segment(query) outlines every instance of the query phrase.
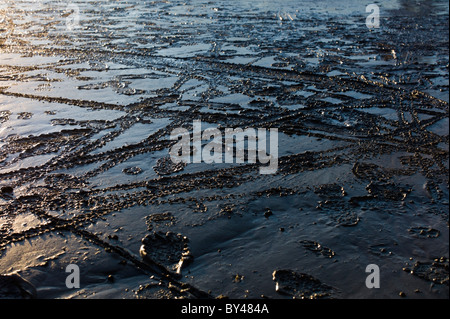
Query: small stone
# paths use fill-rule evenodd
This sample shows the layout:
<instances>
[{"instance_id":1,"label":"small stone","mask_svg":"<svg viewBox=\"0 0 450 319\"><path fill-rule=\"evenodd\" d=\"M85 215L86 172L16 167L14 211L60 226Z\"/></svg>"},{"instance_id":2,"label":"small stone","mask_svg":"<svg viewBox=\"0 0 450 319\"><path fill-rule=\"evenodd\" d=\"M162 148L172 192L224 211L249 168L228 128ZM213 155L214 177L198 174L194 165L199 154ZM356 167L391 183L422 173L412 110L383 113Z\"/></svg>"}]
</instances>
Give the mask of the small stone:
<instances>
[{"instance_id":1,"label":"small stone","mask_svg":"<svg viewBox=\"0 0 450 319\"><path fill-rule=\"evenodd\" d=\"M402 290L400 293L399 291L399 296L402 297L406 297L406 295Z\"/></svg>"},{"instance_id":2,"label":"small stone","mask_svg":"<svg viewBox=\"0 0 450 319\"><path fill-rule=\"evenodd\" d=\"M236 275L233 281L236 283L237 283L241 282L244 278L244 276L237 274Z\"/></svg>"},{"instance_id":3,"label":"small stone","mask_svg":"<svg viewBox=\"0 0 450 319\"><path fill-rule=\"evenodd\" d=\"M273 215L272 211L269 209L268 208L264 214L264 217L267 218L268 218Z\"/></svg>"},{"instance_id":4,"label":"small stone","mask_svg":"<svg viewBox=\"0 0 450 319\"><path fill-rule=\"evenodd\" d=\"M178 290L178 288L170 282L169 281L168 288L168 289L173 290Z\"/></svg>"}]
</instances>

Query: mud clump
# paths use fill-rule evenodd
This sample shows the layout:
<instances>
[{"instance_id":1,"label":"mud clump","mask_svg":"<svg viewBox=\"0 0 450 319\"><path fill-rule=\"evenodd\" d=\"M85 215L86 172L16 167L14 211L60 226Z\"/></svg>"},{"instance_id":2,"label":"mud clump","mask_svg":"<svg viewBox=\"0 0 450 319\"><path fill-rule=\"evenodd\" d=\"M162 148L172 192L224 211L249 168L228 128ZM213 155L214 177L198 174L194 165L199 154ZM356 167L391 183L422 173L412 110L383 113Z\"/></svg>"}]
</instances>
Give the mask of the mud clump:
<instances>
[{"instance_id":1,"label":"mud clump","mask_svg":"<svg viewBox=\"0 0 450 319\"><path fill-rule=\"evenodd\" d=\"M161 226L162 225L169 227L175 224L176 220L175 216L173 216L173 214L169 212L164 212L166 213L156 213L146 217L146 221L147 227L149 231L152 231L155 225Z\"/></svg>"},{"instance_id":2,"label":"mud clump","mask_svg":"<svg viewBox=\"0 0 450 319\"><path fill-rule=\"evenodd\" d=\"M267 208L265 212L264 213L264 217L267 218L268 218L273 215L273 211L272 213L271 209Z\"/></svg>"},{"instance_id":3,"label":"mud clump","mask_svg":"<svg viewBox=\"0 0 450 319\"><path fill-rule=\"evenodd\" d=\"M415 262L413 266L408 266L402 269L408 273L409 272L413 275L436 284L449 285L449 258L444 257L434 259L432 262L425 262L419 261Z\"/></svg>"},{"instance_id":4,"label":"mud clump","mask_svg":"<svg viewBox=\"0 0 450 319\"><path fill-rule=\"evenodd\" d=\"M17 117L17 119L28 120L26 119L31 119L33 115L32 113L28 112L20 112Z\"/></svg>"},{"instance_id":5,"label":"mud clump","mask_svg":"<svg viewBox=\"0 0 450 319\"><path fill-rule=\"evenodd\" d=\"M314 241L306 240L301 240L300 242L304 248L319 255L320 255L324 256L328 258L332 258L336 255L335 252L328 248L323 246L319 243Z\"/></svg>"},{"instance_id":6,"label":"mud clump","mask_svg":"<svg viewBox=\"0 0 450 319\"><path fill-rule=\"evenodd\" d=\"M405 200L407 196L412 190L411 188L403 187L398 185L394 183L383 183L371 182L366 188L366 189L370 195L376 198L387 200L398 201Z\"/></svg>"},{"instance_id":7,"label":"mud clump","mask_svg":"<svg viewBox=\"0 0 450 319\"><path fill-rule=\"evenodd\" d=\"M177 164L173 163L170 157L166 157L159 159L153 169L159 175L169 175L178 172L182 171L185 167L186 165L187 164L182 162Z\"/></svg>"},{"instance_id":8,"label":"mud clump","mask_svg":"<svg viewBox=\"0 0 450 319\"><path fill-rule=\"evenodd\" d=\"M11 111L0 111L0 123L7 122L9 120L11 113Z\"/></svg>"},{"instance_id":9,"label":"mud clump","mask_svg":"<svg viewBox=\"0 0 450 319\"><path fill-rule=\"evenodd\" d=\"M187 237L171 232L164 233L162 232L154 232L146 236L142 240L142 244L140 250L140 254L144 261L152 263L157 263L180 274L182 268L193 261L193 257L189 249Z\"/></svg>"},{"instance_id":10,"label":"mud clump","mask_svg":"<svg viewBox=\"0 0 450 319\"><path fill-rule=\"evenodd\" d=\"M407 230L413 237L420 238L435 238L439 237L440 233L440 231L432 228L430 227L413 227Z\"/></svg>"},{"instance_id":11,"label":"mud clump","mask_svg":"<svg viewBox=\"0 0 450 319\"><path fill-rule=\"evenodd\" d=\"M319 280L307 274L301 273L297 273L291 270L275 270L272 275L276 285L275 290L279 293L285 295L290 296L294 299L330 299L336 294L336 290L334 288L323 283Z\"/></svg>"},{"instance_id":12,"label":"mud clump","mask_svg":"<svg viewBox=\"0 0 450 319\"><path fill-rule=\"evenodd\" d=\"M371 163L359 163L359 162L354 165L352 170L355 176L360 179L367 180L383 180L385 177L384 173L382 170L382 168L375 164Z\"/></svg>"},{"instance_id":13,"label":"mud clump","mask_svg":"<svg viewBox=\"0 0 450 319\"><path fill-rule=\"evenodd\" d=\"M322 184L324 185L316 186L313 192L322 197L333 198L338 198L342 197L346 195L346 193L343 187L339 185L335 184Z\"/></svg>"},{"instance_id":14,"label":"mud clump","mask_svg":"<svg viewBox=\"0 0 450 319\"><path fill-rule=\"evenodd\" d=\"M138 167L128 167L124 169L123 170L122 172L127 175L138 175L142 173L142 169Z\"/></svg>"},{"instance_id":15,"label":"mud clump","mask_svg":"<svg viewBox=\"0 0 450 319\"><path fill-rule=\"evenodd\" d=\"M384 244L375 244L369 246L369 252L375 255L384 257L393 255L393 253L388 247L388 245Z\"/></svg>"}]
</instances>

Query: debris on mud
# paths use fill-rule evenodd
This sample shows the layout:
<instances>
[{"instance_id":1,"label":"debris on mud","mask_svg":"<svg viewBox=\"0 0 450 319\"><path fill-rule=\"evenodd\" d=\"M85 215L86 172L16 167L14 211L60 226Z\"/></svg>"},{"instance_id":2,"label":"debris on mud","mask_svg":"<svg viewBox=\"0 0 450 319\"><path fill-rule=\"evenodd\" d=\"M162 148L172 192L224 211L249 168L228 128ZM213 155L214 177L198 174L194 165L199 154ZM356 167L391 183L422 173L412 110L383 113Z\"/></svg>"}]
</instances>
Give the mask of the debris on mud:
<instances>
[{"instance_id":1,"label":"debris on mud","mask_svg":"<svg viewBox=\"0 0 450 319\"><path fill-rule=\"evenodd\" d=\"M271 209L267 208L264 213L264 217L267 218L268 218L273 215L273 213Z\"/></svg>"}]
</instances>

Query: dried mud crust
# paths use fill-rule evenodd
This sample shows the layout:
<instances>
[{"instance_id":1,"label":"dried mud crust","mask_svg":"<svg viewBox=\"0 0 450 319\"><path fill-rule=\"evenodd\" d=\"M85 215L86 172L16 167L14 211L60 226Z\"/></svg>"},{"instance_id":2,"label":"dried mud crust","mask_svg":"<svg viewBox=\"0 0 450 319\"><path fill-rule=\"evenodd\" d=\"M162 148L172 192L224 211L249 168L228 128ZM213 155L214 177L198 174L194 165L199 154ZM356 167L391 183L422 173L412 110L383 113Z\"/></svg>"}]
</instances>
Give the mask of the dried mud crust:
<instances>
[{"instance_id":1,"label":"dried mud crust","mask_svg":"<svg viewBox=\"0 0 450 319\"><path fill-rule=\"evenodd\" d=\"M59 58L46 63L12 65L0 62L0 98L9 101L0 110L0 124L5 133L0 139L0 254L6 254L12 244L34 239L44 234L63 231L82 237L155 277L155 283L140 289L138 296L143 298L214 297L200 289L185 283L177 273L179 261L189 261L184 239L172 233L152 233L144 238L142 259L137 250L130 253L120 241L111 242L89 229L98 222L136 207L178 207L164 213L149 213L145 220L148 232L180 226L178 213L184 210L195 216L205 216L187 224L207 225L223 218L231 222L247 214L253 201L314 197L313 206L307 198L299 204L304 211L317 213L333 226L364 227L363 209L397 211L404 205L405 215L412 216L419 207L428 215L438 215L448 222L448 132L439 132L439 126L448 121L448 102L439 95L448 92L448 16L435 16L432 20L400 16L386 21L385 32L371 32L342 23L340 18L327 18L317 15L280 24L279 13L255 11L209 13L184 11L178 15L170 12L180 3L151 3L168 14L144 10L135 24L145 26L134 39L126 29L116 28L115 15L100 5L95 10L83 2L78 2L89 17L75 37L58 28L65 23L60 14L55 14L53 23L47 23L46 10L38 10L35 23L43 30L32 34L25 30L31 23L18 24L0 48L0 54L21 53L22 58ZM189 165L172 163L166 154L173 143L168 139L172 129L180 127L191 129L192 121L197 119L223 127L253 127L278 128L283 139L289 137L311 139L324 146L311 149L289 150L280 155L277 174L269 178L260 175L258 165L250 164L220 168L208 166L200 171L191 171ZM333 297L334 290L311 276L285 270L275 272L281 292L296 298ZM405 225L405 233L414 239L435 241L442 246L443 230ZM446 265L419 264L412 270L423 278L445 283ZM168 121L137 141L123 144L116 142L138 125L156 125L160 119ZM333 259L339 248L322 246L318 238L300 243L310 252ZM34 126L43 116L48 120L51 131L9 131L8 127ZM12 227L21 214L30 214L40 222L19 231ZM360 250L382 257L390 255L390 242L380 246L369 245ZM166 24L167 19L198 19L205 24L183 25L183 32ZM270 223L278 220L276 206L258 211L254 216ZM178 55L160 53L171 48L182 52L203 43L206 50ZM345 184L330 175L329 183L314 179L340 169ZM90 118L92 111L122 112L113 118ZM12 3L10 17L21 21L22 9ZM77 96L56 88L67 83L76 87ZM415 175L424 180L423 190L409 185ZM108 91L117 103L99 98L95 93ZM98 21L98 13L103 13L103 29L97 29L90 21ZM23 103L38 107L32 111L15 111ZM115 174L111 186L101 184L109 173ZM164 86L159 83L176 76L174 83ZM433 35L425 28L416 29L416 25L430 25ZM135 83L158 80L142 88ZM137 165L127 162L149 155ZM411 198L421 204L408 209ZM52 13L61 13L60 7L50 7ZM68 116L65 106L77 110ZM126 2L118 1L117 5L129 8ZM89 114L81 120L76 112ZM436 40L433 34L443 34L442 39ZM421 57L435 58L431 64ZM35 161L42 156L49 156L45 161ZM314 174L306 186L304 179ZM389 159L398 157L394 166ZM404 33L414 28L414 35ZM38 43L45 38L49 45Z\"/></svg>"}]
</instances>

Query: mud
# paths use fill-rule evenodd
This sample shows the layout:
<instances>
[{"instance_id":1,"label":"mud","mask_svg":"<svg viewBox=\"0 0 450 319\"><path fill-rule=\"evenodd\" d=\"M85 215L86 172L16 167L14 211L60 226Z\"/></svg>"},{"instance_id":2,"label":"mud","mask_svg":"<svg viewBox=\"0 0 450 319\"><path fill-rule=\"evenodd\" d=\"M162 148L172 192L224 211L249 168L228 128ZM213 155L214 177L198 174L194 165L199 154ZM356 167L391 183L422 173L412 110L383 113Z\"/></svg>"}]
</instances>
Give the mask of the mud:
<instances>
[{"instance_id":1,"label":"mud","mask_svg":"<svg viewBox=\"0 0 450 319\"><path fill-rule=\"evenodd\" d=\"M333 258L336 254L335 252L330 249L326 247L324 247L320 244L316 242L312 241L304 240L300 242L303 246L306 249L315 253L318 254L322 255L328 258Z\"/></svg>"},{"instance_id":2,"label":"mud","mask_svg":"<svg viewBox=\"0 0 450 319\"><path fill-rule=\"evenodd\" d=\"M188 239L180 234L176 234L169 232L165 234L159 232L155 232L143 238L140 250L140 254L143 259L151 263L157 263L161 264L167 268L172 270L177 273L181 273L182 268L189 263L193 261L193 257L189 249L188 243Z\"/></svg>"},{"instance_id":3,"label":"mud","mask_svg":"<svg viewBox=\"0 0 450 319\"><path fill-rule=\"evenodd\" d=\"M76 1L80 10L79 25L69 23L74 16L64 1L2 1L0 5L0 266L0 297L77 298L254 298L398 298L400 290L406 298L448 298L449 143L448 132L448 3L444 1L377 1L381 8L380 29L367 29L365 7L357 0L334 2L293 1L170 1L156 2L124 1L104 2ZM169 156L171 130L181 127L191 130L194 119L213 127L277 128L279 132L279 160L276 175L259 175L259 164L173 164ZM72 290L65 287L66 266L77 263L81 272L82 289ZM365 284L368 264L380 265L382 282L380 289L368 289Z\"/></svg>"},{"instance_id":4,"label":"mud","mask_svg":"<svg viewBox=\"0 0 450 319\"><path fill-rule=\"evenodd\" d=\"M24 299L31 299L36 298L37 294L35 287L31 284L16 274L10 275L4 275L0 276L0 296L3 300L4 298L9 299L17 299L15 298Z\"/></svg>"},{"instance_id":5,"label":"mud","mask_svg":"<svg viewBox=\"0 0 450 319\"><path fill-rule=\"evenodd\" d=\"M403 270L421 278L432 283L442 285L449 285L449 267L448 258L443 257L432 260L432 262L416 261L412 267L405 267Z\"/></svg>"},{"instance_id":6,"label":"mud","mask_svg":"<svg viewBox=\"0 0 450 319\"><path fill-rule=\"evenodd\" d=\"M317 279L309 275L301 273L299 274L289 270L278 270L273 272L273 279L276 283L276 290L278 293L290 296L295 299L321 299L333 297L333 288L321 282Z\"/></svg>"}]
</instances>

